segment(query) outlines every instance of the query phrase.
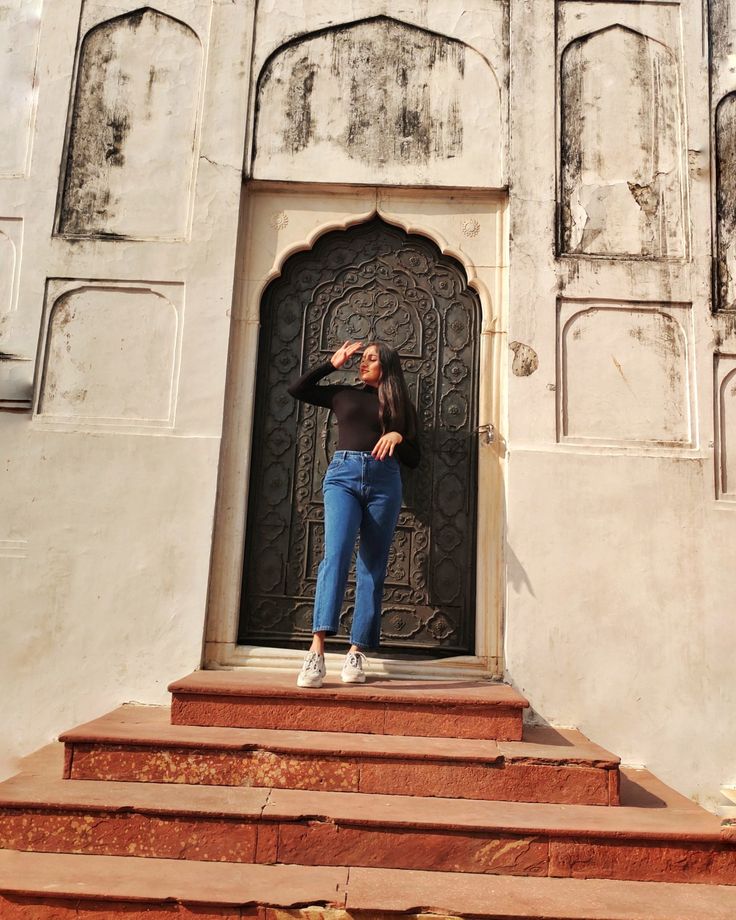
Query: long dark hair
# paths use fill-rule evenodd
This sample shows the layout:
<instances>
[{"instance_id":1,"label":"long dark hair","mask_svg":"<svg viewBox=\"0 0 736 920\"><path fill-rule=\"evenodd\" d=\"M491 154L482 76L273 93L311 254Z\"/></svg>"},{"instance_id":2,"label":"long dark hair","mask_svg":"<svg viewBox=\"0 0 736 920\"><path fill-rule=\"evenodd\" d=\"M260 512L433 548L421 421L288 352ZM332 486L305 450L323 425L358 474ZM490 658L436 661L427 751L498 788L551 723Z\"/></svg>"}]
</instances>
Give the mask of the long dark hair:
<instances>
[{"instance_id":1,"label":"long dark hair","mask_svg":"<svg viewBox=\"0 0 736 920\"><path fill-rule=\"evenodd\" d=\"M378 385L379 416L383 432L397 431L410 440L415 439L417 434L417 414L411 399L401 365L399 355L395 349L380 341L370 341L365 347L373 346L377 349L381 370L381 378Z\"/></svg>"}]
</instances>

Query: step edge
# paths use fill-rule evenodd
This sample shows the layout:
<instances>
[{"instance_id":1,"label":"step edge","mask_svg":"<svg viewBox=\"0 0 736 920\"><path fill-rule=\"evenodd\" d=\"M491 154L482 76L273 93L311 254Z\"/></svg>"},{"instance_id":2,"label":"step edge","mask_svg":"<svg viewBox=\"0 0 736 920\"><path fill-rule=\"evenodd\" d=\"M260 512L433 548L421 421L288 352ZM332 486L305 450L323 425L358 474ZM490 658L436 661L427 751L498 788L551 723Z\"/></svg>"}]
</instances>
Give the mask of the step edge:
<instances>
[{"instance_id":1,"label":"step edge","mask_svg":"<svg viewBox=\"0 0 736 920\"><path fill-rule=\"evenodd\" d=\"M487 833L547 837L551 839L577 837L588 840L653 841L685 843L717 843L724 849L736 849L736 844L724 840L717 828L710 832L702 831L594 828L584 825L561 828L551 823L533 824L503 820L497 822L473 823L458 821L440 821L413 816L404 819L347 817L311 809L302 809L269 811L269 805L249 811L221 811L204 808L171 806L105 805L101 803L67 802L0 802L0 820L6 812L52 812L57 814L87 812L115 815L133 814L151 817L180 817L262 824L288 823L293 824L316 823L352 827L472 833L480 835ZM601 809L608 806L586 806L577 805L568 807ZM504 806L529 803L497 803ZM562 810L569 806L559 805Z\"/></svg>"},{"instance_id":2,"label":"step edge","mask_svg":"<svg viewBox=\"0 0 736 920\"><path fill-rule=\"evenodd\" d=\"M352 757L365 759L384 760L396 759L429 762L455 762L485 764L499 764L503 763L548 766L556 765L607 770L620 768L620 758L614 755L605 758L597 751L588 758L580 752L569 758L557 753L551 753L549 757L520 753L472 754L450 750L442 754L432 752L364 750L343 745L332 750L311 748L298 743L246 741L171 739L140 735L130 738L120 738L111 733L87 731L73 729L59 735L59 739L65 746L86 744L90 745L141 748L175 748L190 750L243 752L258 751L315 757ZM431 738L436 741L477 741L491 745L499 743L491 739L457 739ZM420 743L431 739L420 736L397 736L369 735L373 738L413 737ZM520 744L525 742L502 742Z\"/></svg>"},{"instance_id":3,"label":"step edge","mask_svg":"<svg viewBox=\"0 0 736 920\"><path fill-rule=\"evenodd\" d=\"M139 903L170 903L208 905L229 907L255 904L285 909L294 908L293 904L271 903L261 900L246 901L210 891L210 898L195 898L173 892L165 897L143 893L133 897L123 893L109 894L102 882L93 882L88 891L80 891L77 885L65 881L57 882L52 890L46 886L4 882L0 881L0 894L32 898L95 900L116 903L127 901ZM599 893L608 892L615 897L619 891L646 891L664 895L677 892L686 895L697 892L707 899L723 894L732 899L736 897L733 886L692 883L638 881L609 879L588 879L537 877L532 879L535 888L553 891L568 903L575 892L584 892L594 887ZM458 873L420 870L378 869L359 867L345 867L345 880L335 892L336 900L332 903L346 911L364 912L384 910L385 914L406 913L405 908L388 910L380 905L376 907L361 901L357 893L352 894L348 869L353 868L356 876L369 875L373 883L381 877L401 878L405 881L428 876L439 877L447 887L458 881ZM490 880L509 889L503 896L516 898L515 890L527 885L528 877L479 875L474 873L462 873L460 880L465 887L469 878L486 886ZM91 865L94 860L105 859L110 867L135 857L103 857L80 854L73 857L82 865ZM30 865L36 858L43 865L51 867L60 854L44 854L28 853L23 854ZM462 896L451 890L443 898L444 906L430 909L439 917L453 911L450 899ZM627 907L622 914L617 907L612 917L619 920L634 916ZM490 905L488 914L473 911L471 916L499 917ZM206 863L213 875L220 874L215 867L229 865L220 863ZM671 920L679 920L684 915L678 905ZM332 869L339 872L342 867L309 866L310 869ZM291 866L260 867L278 870L273 877ZM190 866L180 865L180 874L184 877ZM542 918L548 914L535 912L528 916ZM153 863L152 874L159 859L153 858L145 860ZM702 918L706 915L699 912L692 917Z\"/></svg>"},{"instance_id":4,"label":"step edge","mask_svg":"<svg viewBox=\"0 0 736 920\"><path fill-rule=\"evenodd\" d=\"M384 694L374 693L362 684L359 690L350 685L339 688L311 688L307 691L296 687L258 688L218 686L190 686L186 684L187 678L182 678L167 685L167 690L175 697L179 695L188 697L194 696L231 697L253 700L296 699L301 701L318 700L324 702L347 703L362 702L375 705L409 704L414 705L441 705L446 708L485 707L523 710L530 707L529 701L511 688L514 695L506 699L469 698L465 700L449 698L439 692L418 697L409 690L388 691ZM497 686L510 687L506 683Z\"/></svg>"}]
</instances>

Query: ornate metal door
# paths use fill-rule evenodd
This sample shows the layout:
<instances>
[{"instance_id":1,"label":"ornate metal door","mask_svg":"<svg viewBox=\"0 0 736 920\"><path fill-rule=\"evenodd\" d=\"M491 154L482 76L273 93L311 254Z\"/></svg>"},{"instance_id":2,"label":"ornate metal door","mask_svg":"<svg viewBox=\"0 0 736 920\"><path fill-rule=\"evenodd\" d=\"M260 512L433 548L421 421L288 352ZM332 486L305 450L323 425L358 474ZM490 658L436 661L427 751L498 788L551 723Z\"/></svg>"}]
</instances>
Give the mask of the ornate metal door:
<instances>
[{"instance_id":1,"label":"ornate metal door","mask_svg":"<svg viewBox=\"0 0 736 920\"><path fill-rule=\"evenodd\" d=\"M476 526L476 443L480 304L458 263L445 256L426 238L409 235L376 219L354 228L324 235L311 251L294 255L263 297L239 642L275 646L300 645L310 637L314 589L323 546L322 479L336 442L336 425L327 410L295 402L286 386L306 368L325 361L344 340L383 340L399 351L407 381L419 413L422 459L418 470L404 470L404 502L393 543L386 582L382 620L382 647L385 651L458 655L474 651ZM347 642L354 597L354 580L350 576L337 644ZM357 381L353 368L332 374L325 383Z\"/></svg>"}]
</instances>

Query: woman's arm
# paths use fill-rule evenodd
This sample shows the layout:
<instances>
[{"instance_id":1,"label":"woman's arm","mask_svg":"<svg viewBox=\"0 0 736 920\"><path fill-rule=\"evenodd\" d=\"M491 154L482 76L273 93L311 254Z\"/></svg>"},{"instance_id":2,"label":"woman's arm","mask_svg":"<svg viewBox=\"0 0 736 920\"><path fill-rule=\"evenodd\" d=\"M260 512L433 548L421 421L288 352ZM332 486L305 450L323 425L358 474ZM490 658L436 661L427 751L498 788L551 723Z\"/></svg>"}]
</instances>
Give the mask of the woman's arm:
<instances>
[{"instance_id":1,"label":"woman's arm","mask_svg":"<svg viewBox=\"0 0 736 920\"><path fill-rule=\"evenodd\" d=\"M407 420L407 427L410 432L410 436L405 435L401 443L397 448L397 455L400 461L409 468L417 468L420 462L421 456L419 444L419 427L418 416L414 404L410 402L407 408L407 412L410 416Z\"/></svg>"},{"instance_id":2,"label":"woman's arm","mask_svg":"<svg viewBox=\"0 0 736 920\"><path fill-rule=\"evenodd\" d=\"M288 387L289 394L299 400L314 405L331 408L334 395L338 388L337 386L319 386L318 382L337 368L329 361L310 369L296 381Z\"/></svg>"},{"instance_id":3,"label":"woman's arm","mask_svg":"<svg viewBox=\"0 0 736 920\"><path fill-rule=\"evenodd\" d=\"M412 469L418 467L421 457L419 445L417 440L411 439L403 438L402 442L398 444L395 450L396 455L402 464Z\"/></svg>"},{"instance_id":4,"label":"woman's arm","mask_svg":"<svg viewBox=\"0 0 736 920\"><path fill-rule=\"evenodd\" d=\"M348 340L334 353L329 361L309 370L295 382L288 387L289 394L298 399L307 403L332 409L332 403L335 393L344 388L336 385L318 386L318 381L333 371L342 367L356 352L361 350L363 346L361 342L352 342Z\"/></svg>"}]
</instances>

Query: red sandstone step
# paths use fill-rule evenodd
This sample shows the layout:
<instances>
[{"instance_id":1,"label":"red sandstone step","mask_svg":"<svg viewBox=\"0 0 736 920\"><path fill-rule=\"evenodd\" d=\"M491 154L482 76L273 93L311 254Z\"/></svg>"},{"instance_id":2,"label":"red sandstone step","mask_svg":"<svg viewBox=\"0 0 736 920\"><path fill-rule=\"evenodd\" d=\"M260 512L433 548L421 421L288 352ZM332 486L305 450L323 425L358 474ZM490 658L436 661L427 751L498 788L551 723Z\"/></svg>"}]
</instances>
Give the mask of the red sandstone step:
<instances>
[{"instance_id":1,"label":"red sandstone step","mask_svg":"<svg viewBox=\"0 0 736 920\"><path fill-rule=\"evenodd\" d=\"M605 809L586 806L488 802L463 802L455 800L405 798L372 796L369 804L360 795L272 790L261 820L274 823L273 848L275 861L356 866L515 875L657 881L736 885L736 848L721 837L719 819L703 810L625 807ZM261 832L258 845L266 852L266 836Z\"/></svg>"},{"instance_id":2,"label":"red sandstone step","mask_svg":"<svg viewBox=\"0 0 736 920\"><path fill-rule=\"evenodd\" d=\"M0 846L18 850L172 858L185 860L352 866L517 875L599 878L736 885L736 847L721 840L719 819L664 788L643 771L630 773L625 784L626 800L635 803L615 809L521 803L469 802L451 799L219 787L52 780L46 773L22 774L0 785Z\"/></svg>"},{"instance_id":3,"label":"red sandstone step","mask_svg":"<svg viewBox=\"0 0 736 920\"><path fill-rule=\"evenodd\" d=\"M0 851L0 915L5 920L53 920L80 915L95 920L170 920L196 917L200 920L234 920L253 916L265 920L282 920L287 909L289 918L309 920L317 915L326 920L376 920L376 913L385 918L473 917L488 920L732 920L736 913L736 888L660 883L528 878L368 869L288 866L251 866L118 857L57 855Z\"/></svg>"},{"instance_id":4,"label":"red sandstone step","mask_svg":"<svg viewBox=\"0 0 736 920\"><path fill-rule=\"evenodd\" d=\"M363 685L346 685L335 679L329 680L319 689L304 690L295 687L295 674L274 674L244 669L232 671L198 671L168 686L172 694L171 718L172 724L187 725L369 733L383 735L402 735L518 741L522 739L522 715L529 702L508 685L487 681L422 681L369 679Z\"/></svg>"},{"instance_id":5,"label":"red sandstone step","mask_svg":"<svg viewBox=\"0 0 736 920\"><path fill-rule=\"evenodd\" d=\"M486 799L606 805L618 805L618 759L575 732L531 730L528 742L501 742L466 739L366 735L356 733L287 731L170 725L165 708L126 706L60 736L67 748L66 778L81 779L269 787Z\"/></svg>"}]
</instances>

